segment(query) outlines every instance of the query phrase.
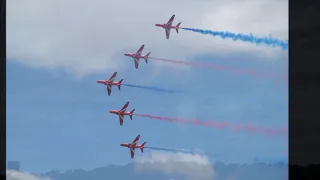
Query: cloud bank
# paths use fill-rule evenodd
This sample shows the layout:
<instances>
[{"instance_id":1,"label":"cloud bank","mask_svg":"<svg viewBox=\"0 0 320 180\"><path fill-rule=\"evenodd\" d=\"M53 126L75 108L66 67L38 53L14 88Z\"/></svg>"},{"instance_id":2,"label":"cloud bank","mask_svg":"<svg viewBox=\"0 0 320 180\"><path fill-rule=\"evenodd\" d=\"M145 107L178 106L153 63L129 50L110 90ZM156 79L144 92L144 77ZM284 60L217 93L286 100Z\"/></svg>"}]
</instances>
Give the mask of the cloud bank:
<instances>
[{"instance_id":1,"label":"cloud bank","mask_svg":"<svg viewBox=\"0 0 320 180\"><path fill-rule=\"evenodd\" d=\"M207 157L201 155L195 154L176 153L162 152L153 152L152 157L148 156L140 156L134 160L136 171L156 171L168 174L169 175L180 175L190 180L204 180L213 179L214 175L214 171L212 166L207 158Z\"/></svg>"},{"instance_id":2,"label":"cloud bank","mask_svg":"<svg viewBox=\"0 0 320 180\"><path fill-rule=\"evenodd\" d=\"M271 33L274 37L288 39L288 8L287 1L281 0L272 0L268 1L258 0L253 2L248 0L241 1L233 0L217 1L203 0L149 1L137 0L127 1L123 0L113 1L94 0L90 1L76 0L65 1L61 0L31 0L25 1L13 0L7 2L7 58L35 68L44 68L48 69L61 68L80 76L95 72L99 72L127 66L133 66L133 61L123 56L124 52L135 52L141 44L146 44L145 52L151 51L153 57L177 59L188 59L198 53L213 53L217 55L227 55L231 53L243 52L254 53L263 56L273 57L287 52L277 48L262 46L241 42L235 42L231 40L223 40L181 30L178 35L172 30L170 40L165 39L165 33L163 29L155 27L154 23L166 23L172 14L176 14L174 25L181 21L183 27L203 28L215 30L248 33L265 36Z\"/></svg>"},{"instance_id":3,"label":"cloud bank","mask_svg":"<svg viewBox=\"0 0 320 180\"><path fill-rule=\"evenodd\" d=\"M25 172L21 173L23 172L19 172L12 170L7 170L6 173L6 180L51 180L50 178L42 177L38 177L29 173Z\"/></svg>"}]
</instances>

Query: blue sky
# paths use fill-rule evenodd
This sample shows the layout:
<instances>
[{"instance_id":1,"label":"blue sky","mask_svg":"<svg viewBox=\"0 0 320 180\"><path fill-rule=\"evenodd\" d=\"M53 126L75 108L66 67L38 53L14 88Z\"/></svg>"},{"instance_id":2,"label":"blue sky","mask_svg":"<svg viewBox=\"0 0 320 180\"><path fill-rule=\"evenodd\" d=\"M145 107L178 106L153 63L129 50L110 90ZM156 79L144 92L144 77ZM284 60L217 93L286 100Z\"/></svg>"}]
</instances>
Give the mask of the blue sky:
<instances>
[{"instance_id":1,"label":"blue sky","mask_svg":"<svg viewBox=\"0 0 320 180\"><path fill-rule=\"evenodd\" d=\"M137 113L193 119L225 121L237 123L249 123L276 128L287 127L288 117L287 106L287 84L276 85L270 80L227 72L215 71L209 69L193 68L185 70L167 71L151 78L150 75L161 62L151 62L147 65L143 62L138 70L134 69L132 60L128 58L119 58L128 64L118 71L117 81L124 77L124 83L153 86L170 89L176 89L199 93L198 96L183 94L168 94L122 86L121 92L114 88L111 97L107 96L103 86L95 82L99 79L108 79L112 71L94 74L78 79L60 69L51 70L35 69L10 61L7 64L7 160L20 160L23 169L35 172L42 172L54 169L63 170L77 168L89 169L109 164L125 164L131 161L128 150L119 146L120 143L131 142L136 135L141 134L141 142L147 141L147 145L163 148L178 149L200 149L204 151L219 154L218 159L225 161L233 161L244 162L255 157L284 157L287 146L287 139L243 132L237 134L231 130L226 130L165 122L137 117L133 117L133 122L126 118L123 127L119 126L118 117L108 114L108 110L121 108L125 102L130 101L129 110L135 108ZM287 61L282 59L271 61L260 60L252 57L223 58L215 57L209 54L195 56L195 60L212 64L253 69L260 71L282 74L286 74Z\"/></svg>"}]
</instances>

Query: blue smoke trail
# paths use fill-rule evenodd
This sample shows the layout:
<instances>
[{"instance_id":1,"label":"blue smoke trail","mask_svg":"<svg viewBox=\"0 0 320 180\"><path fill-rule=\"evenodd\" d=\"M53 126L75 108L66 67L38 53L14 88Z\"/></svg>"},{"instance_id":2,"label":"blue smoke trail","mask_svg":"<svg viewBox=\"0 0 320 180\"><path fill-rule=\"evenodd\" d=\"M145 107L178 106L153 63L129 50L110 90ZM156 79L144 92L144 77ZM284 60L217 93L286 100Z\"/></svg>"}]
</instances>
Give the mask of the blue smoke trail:
<instances>
[{"instance_id":1,"label":"blue smoke trail","mask_svg":"<svg viewBox=\"0 0 320 180\"><path fill-rule=\"evenodd\" d=\"M156 87L144 86L139 85L125 84L121 84L125 86L138 88L143 89L147 89L161 92L172 93L170 94L177 93L188 93L180 90L174 90L164 89Z\"/></svg>"},{"instance_id":2,"label":"blue smoke trail","mask_svg":"<svg viewBox=\"0 0 320 180\"><path fill-rule=\"evenodd\" d=\"M171 149L162 148L152 147L144 147L146 148L154 150L164 151L178 153L176 152L181 152L179 150Z\"/></svg>"},{"instance_id":3,"label":"blue smoke trail","mask_svg":"<svg viewBox=\"0 0 320 180\"><path fill-rule=\"evenodd\" d=\"M224 153L218 153L206 152L194 150L184 150L178 149L180 150L175 149L171 149L155 147L145 147L145 149L149 149L157 151L164 151L174 153L182 153L196 155L202 155L206 156L212 160L210 161L214 161L217 162L222 161L225 163L234 163L233 158L232 159L228 158L229 156L228 154ZM255 157L252 161L251 159L244 163L246 164L259 163L257 162L272 164L281 163L288 164L288 157L277 157L261 158ZM150 152L151 153L150 155L152 156L152 153Z\"/></svg>"},{"instance_id":4,"label":"blue smoke trail","mask_svg":"<svg viewBox=\"0 0 320 180\"><path fill-rule=\"evenodd\" d=\"M151 147L144 147L146 148L154 150L163 151L171 152L175 153L179 153L180 151L180 153L193 154L200 154L200 152L198 152L190 150L184 150L170 149L165 148Z\"/></svg>"},{"instance_id":5,"label":"blue smoke trail","mask_svg":"<svg viewBox=\"0 0 320 180\"><path fill-rule=\"evenodd\" d=\"M157 147L146 147L144 148L155 150L161 151L165 151L175 153L182 153L191 154L196 155L194 154L210 155L214 155L214 156L218 154L216 153L203 152L192 150L188 150L178 149L180 150L174 149L161 148Z\"/></svg>"},{"instance_id":6,"label":"blue smoke trail","mask_svg":"<svg viewBox=\"0 0 320 180\"><path fill-rule=\"evenodd\" d=\"M257 37L253 36L250 32L250 35L241 34L239 33L237 34L229 32L206 30L190 28L179 28L186 30L200 33L205 35L208 34L214 36L219 36L223 39L228 38L230 38L236 41L237 40L241 40L241 41L254 43L257 45L264 44L269 45L274 47L277 46L281 47L285 50L288 49L288 41L285 41L274 38L268 37Z\"/></svg>"},{"instance_id":7,"label":"blue smoke trail","mask_svg":"<svg viewBox=\"0 0 320 180\"><path fill-rule=\"evenodd\" d=\"M175 90L165 89L157 87L145 86L140 85L126 84L121 84L125 86L137 88L150 90L155 91L166 93L174 94L176 93L189 95L194 96L210 98L210 96L204 94L204 93L188 92L190 91Z\"/></svg>"},{"instance_id":8,"label":"blue smoke trail","mask_svg":"<svg viewBox=\"0 0 320 180\"><path fill-rule=\"evenodd\" d=\"M195 151L187 150L183 150L169 149L165 148L153 147L144 147L144 149L148 149L158 151L164 151L172 153L180 153L191 154L195 155L199 154L198 155L200 154L205 155L204 153L200 153ZM149 156L153 157L152 156L152 151L149 151ZM143 154L144 156L148 154Z\"/></svg>"}]
</instances>

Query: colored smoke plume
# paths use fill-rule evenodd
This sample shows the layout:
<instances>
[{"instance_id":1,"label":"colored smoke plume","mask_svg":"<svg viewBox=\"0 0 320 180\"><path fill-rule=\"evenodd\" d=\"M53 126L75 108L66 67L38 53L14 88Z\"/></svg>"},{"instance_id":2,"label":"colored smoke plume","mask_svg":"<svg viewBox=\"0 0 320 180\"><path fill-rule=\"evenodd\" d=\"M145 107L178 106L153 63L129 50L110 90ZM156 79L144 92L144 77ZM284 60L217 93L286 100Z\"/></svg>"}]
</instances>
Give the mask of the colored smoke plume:
<instances>
[{"instance_id":1,"label":"colored smoke plume","mask_svg":"<svg viewBox=\"0 0 320 180\"><path fill-rule=\"evenodd\" d=\"M197 154L200 152L197 152L190 150L172 149L164 148L155 147L151 147L149 146L144 148L149 149L161 151L163 151L175 153L180 153L178 152L183 153L193 154Z\"/></svg>"},{"instance_id":2,"label":"colored smoke plume","mask_svg":"<svg viewBox=\"0 0 320 180\"><path fill-rule=\"evenodd\" d=\"M180 123L192 124L196 126L200 126L213 127L221 129L224 128L231 129L237 132L240 131L245 131L251 133L256 133L268 135L278 135L287 136L287 132L288 133L286 129L277 129L257 126L248 124L244 125L240 124L233 124L229 122L206 121L200 120L190 120L179 118L166 117L160 116L156 116L144 114L133 114L140 117L142 117L149 118L158 120L165 121Z\"/></svg>"},{"instance_id":3,"label":"colored smoke plume","mask_svg":"<svg viewBox=\"0 0 320 180\"><path fill-rule=\"evenodd\" d=\"M179 93L180 94L186 94L196 96L204 96L204 94L203 93L199 93L191 92L180 90L166 89L158 87L148 86L137 85L131 84L122 84L123 86L132 87L136 88L149 90L154 91L166 93L175 94Z\"/></svg>"},{"instance_id":4,"label":"colored smoke plume","mask_svg":"<svg viewBox=\"0 0 320 180\"><path fill-rule=\"evenodd\" d=\"M177 64L187 65L195 67L199 67L206 68L223 71L231 72L240 74L244 74L251 75L256 77L260 77L269 78L280 79L276 75L267 73L260 73L256 71L245 69L239 69L230 67L226 67L213 65L203 63L195 62L190 62L178 60L173 60L157 58L150 57L149 59L157 60Z\"/></svg>"},{"instance_id":5,"label":"colored smoke plume","mask_svg":"<svg viewBox=\"0 0 320 180\"><path fill-rule=\"evenodd\" d=\"M174 153L178 153L193 154L206 155L208 155L213 156L218 154L216 153L205 152L197 150L183 149L170 149L166 148L154 147L148 146L143 148L154 150L161 151L171 152Z\"/></svg>"},{"instance_id":6,"label":"colored smoke plume","mask_svg":"<svg viewBox=\"0 0 320 180\"><path fill-rule=\"evenodd\" d=\"M186 30L200 33L206 35L218 36L222 38L223 39L229 38L235 40L233 41L241 40L241 41L254 43L257 45L263 44L271 46L276 46L280 47L285 50L288 49L288 42L274 38L270 37L257 37L251 34L251 33L248 35L239 33L235 33L219 31L206 30L191 28L179 28Z\"/></svg>"},{"instance_id":7,"label":"colored smoke plume","mask_svg":"<svg viewBox=\"0 0 320 180\"><path fill-rule=\"evenodd\" d=\"M170 93L184 93L186 92L176 90L162 89L162 88L147 86L138 85L128 84L121 84L124 86L132 87L136 88L145 89L161 92Z\"/></svg>"}]
</instances>

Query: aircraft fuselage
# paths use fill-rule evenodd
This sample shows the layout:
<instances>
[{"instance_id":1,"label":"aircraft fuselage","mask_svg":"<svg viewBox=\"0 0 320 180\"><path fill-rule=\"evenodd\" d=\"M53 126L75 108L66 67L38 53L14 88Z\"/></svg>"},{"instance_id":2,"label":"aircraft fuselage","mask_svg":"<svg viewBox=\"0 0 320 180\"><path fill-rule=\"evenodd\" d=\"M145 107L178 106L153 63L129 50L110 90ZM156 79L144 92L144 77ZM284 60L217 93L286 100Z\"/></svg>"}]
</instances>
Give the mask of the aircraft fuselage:
<instances>
[{"instance_id":1,"label":"aircraft fuselage","mask_svg":"<svg viewBox=\"0 0 320 180\"><path fill-rule=\"evenodd\" d=\"M145 58L143 56L135 54L127 53L123 55L134 58Z\"/></svg>"},{"instance_id":2,"label":"aircraft fuselage","mask_svg":"<svg viewBox=\"0 0 320 180\"><path fill-rule=\"evenodd\" d=\"M133 145L129 143L130 144L120 144L120 146L130 148L140 148L140 146Z\"/></svg>"},{"instance_id":3,"label":"aircraft fuselage","mask_svg":"<svg viewBox=\"0 0 320 180\"><path fill-rule=\"evenodd\" d=\"M119 115L128 115L131 113L126 112L122 112L118 110L110 110L109 113Z\"/></svg>"},{"instance_id":4,"label":"aircraft fuselage","mask_svg":"<svg viewBox=\"0 0 320 180\"><path fill-rule=\"evenodd\" d=\"M107 85L115 85L118 83L114 82L110 82L106 80L97 80L97 83Z\"/></svg>"},{"instance_id":5,"label":"aircraft fuselage","mask_svg":"<svg viewBox=\"0 0 320 180\"><path fill-rule=\"evenodd\" d=\"M175 26L169 26L165 24L156 24L154 25L160 27L164 28L168 28L171 29L169 28L177 29L177 27Z\"/></svg>"}]
</instances>

